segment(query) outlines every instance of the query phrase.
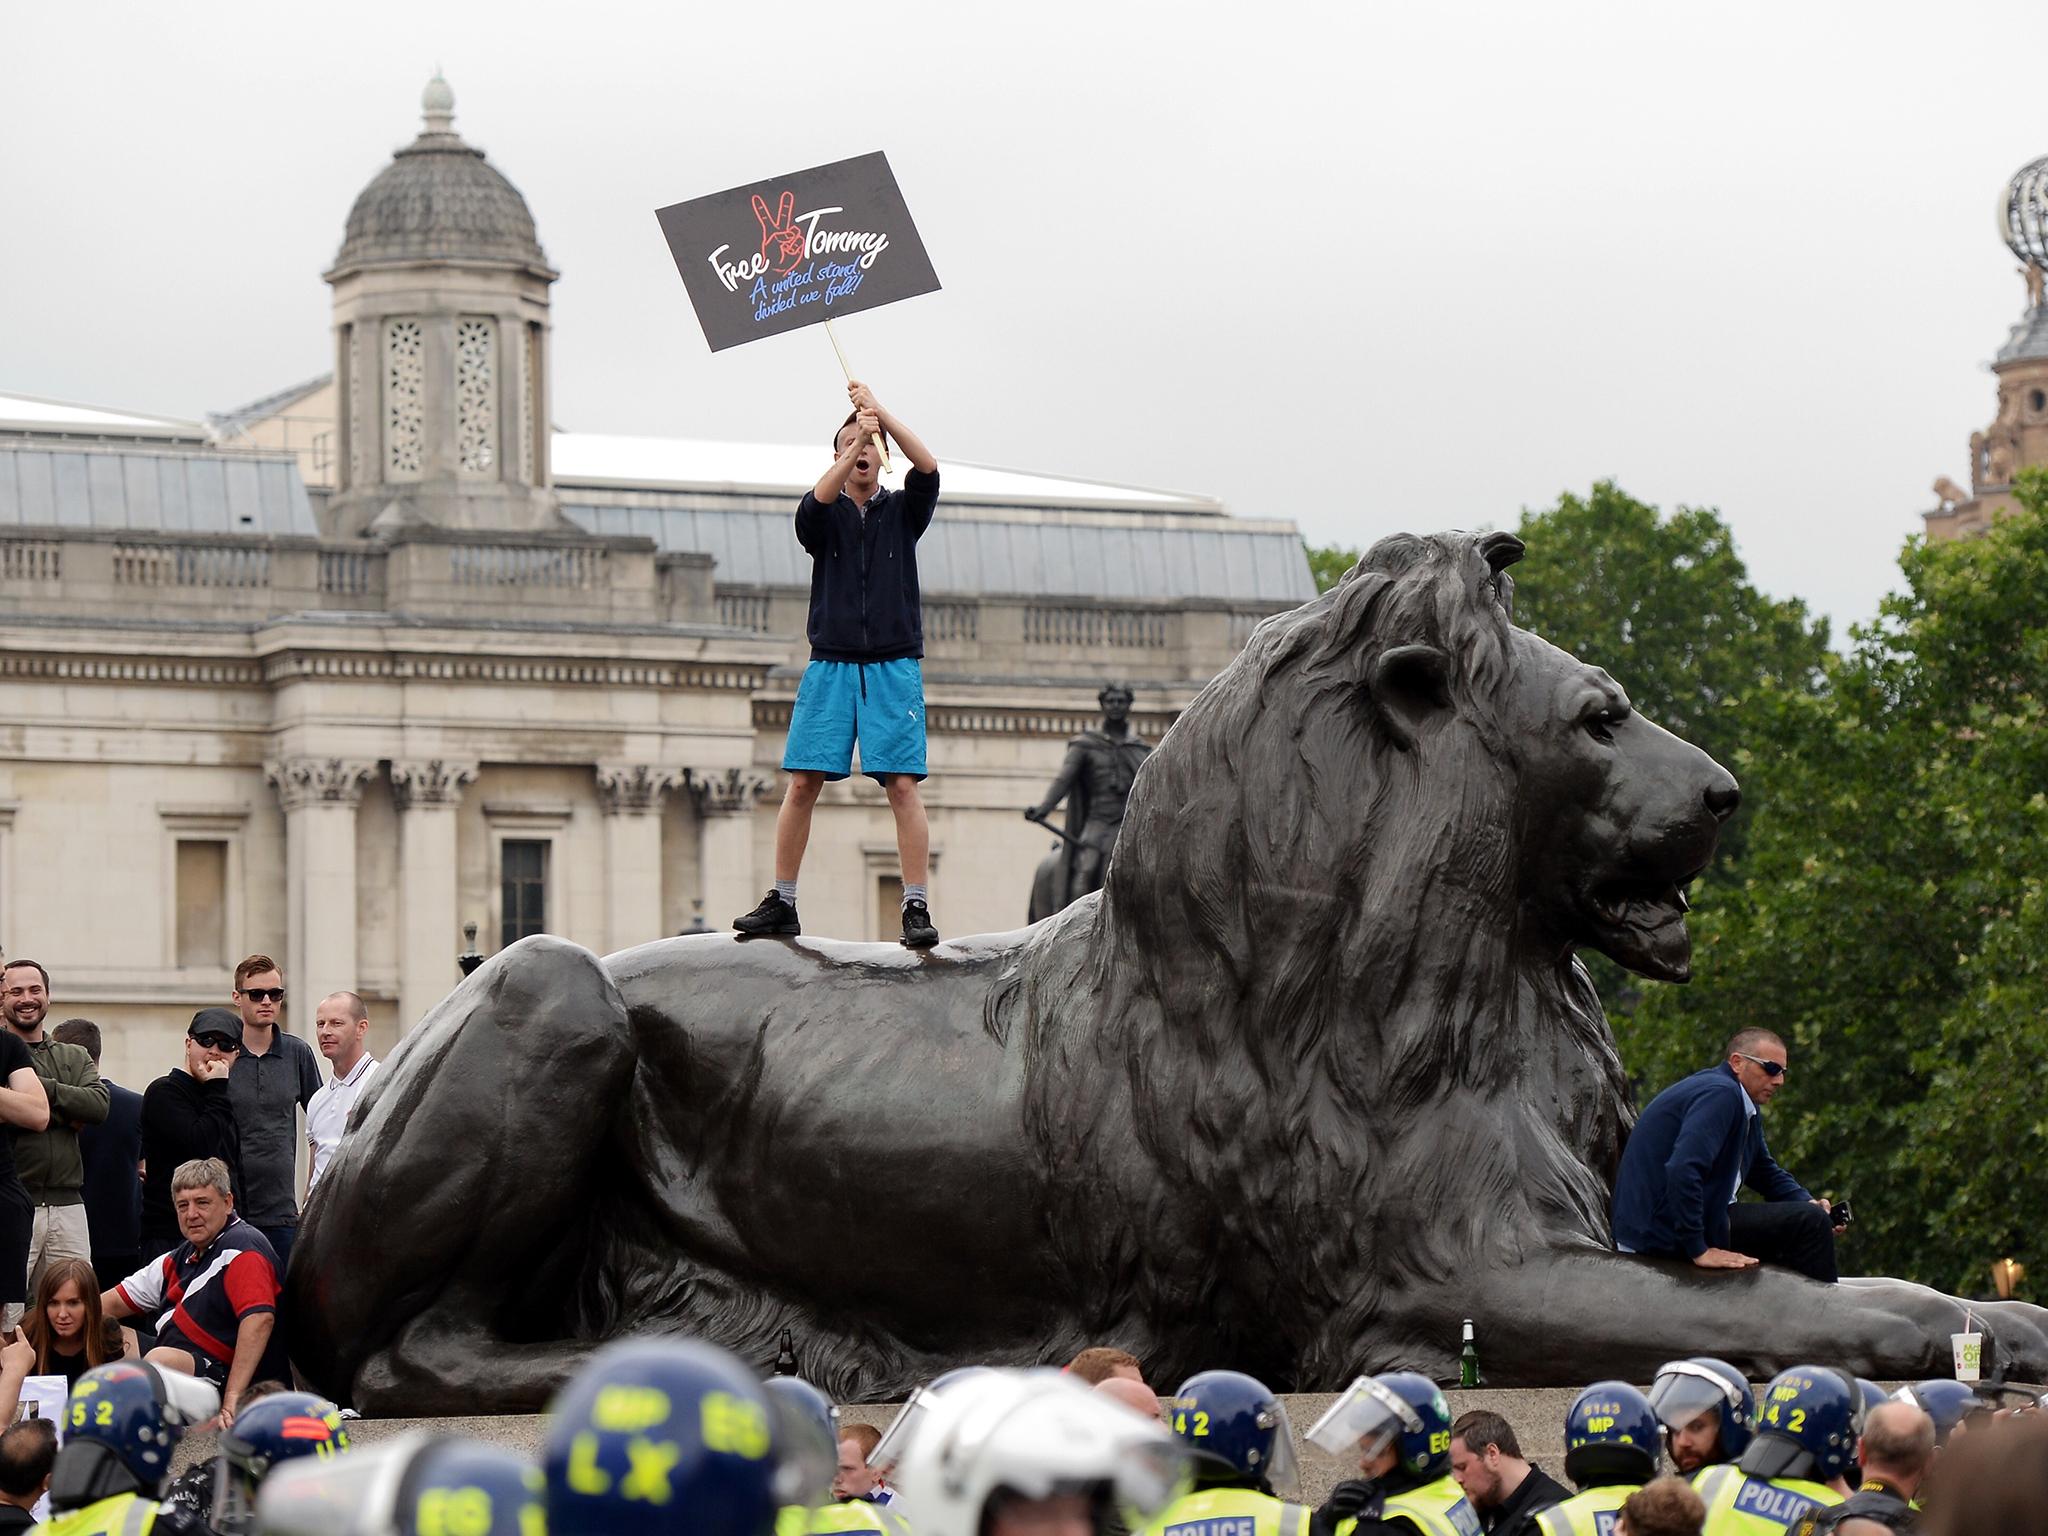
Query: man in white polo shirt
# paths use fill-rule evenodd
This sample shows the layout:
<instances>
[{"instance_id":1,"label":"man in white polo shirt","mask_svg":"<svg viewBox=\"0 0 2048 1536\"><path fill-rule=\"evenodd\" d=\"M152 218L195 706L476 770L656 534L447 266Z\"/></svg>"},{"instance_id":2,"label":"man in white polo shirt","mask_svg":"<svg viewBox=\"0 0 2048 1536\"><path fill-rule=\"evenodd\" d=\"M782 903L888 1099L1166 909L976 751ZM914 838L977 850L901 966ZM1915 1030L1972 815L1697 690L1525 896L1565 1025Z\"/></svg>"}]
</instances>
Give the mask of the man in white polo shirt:
<instances>
[{"instance_id":1,"label":"man in white polo shirt","mask_svg":"<svg viewBox=\"0 0 2048 1536\"><path fill-rule=\"evenodd\" d=\"M364 1049L369 1022L364 1001L352 991L338 991L321 1000L316 1013L317 1050L331 1063L332 1079L314 1094L307 1108L307 1134L311 1155L308 1195L316 1185L342 1139L356 1096L378 1068L378 1062Z\"/></svg>"}]
</instances>

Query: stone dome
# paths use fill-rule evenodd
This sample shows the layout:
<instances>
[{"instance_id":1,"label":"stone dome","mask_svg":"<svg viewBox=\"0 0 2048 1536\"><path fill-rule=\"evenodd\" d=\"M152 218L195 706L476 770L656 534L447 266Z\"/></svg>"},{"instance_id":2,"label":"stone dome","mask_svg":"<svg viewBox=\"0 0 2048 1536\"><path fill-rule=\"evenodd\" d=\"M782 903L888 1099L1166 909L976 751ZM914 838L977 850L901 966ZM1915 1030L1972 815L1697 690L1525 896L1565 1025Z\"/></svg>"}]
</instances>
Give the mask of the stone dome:
<instances>
[{"instance_id":1,"label":"stone dome","mask_svg":"<svg viewBox=\"0 0 2048 1536\"><path fill-rule=\"evenodd\" d=\"M475 149L452 130L454 94L438 73L423 94L424 131L363 189L348 214L344 241L333 263L334 272L385 261L472 260L514 263L548 272L530 211L520 192Z\"/></svg>"}]
</instances>

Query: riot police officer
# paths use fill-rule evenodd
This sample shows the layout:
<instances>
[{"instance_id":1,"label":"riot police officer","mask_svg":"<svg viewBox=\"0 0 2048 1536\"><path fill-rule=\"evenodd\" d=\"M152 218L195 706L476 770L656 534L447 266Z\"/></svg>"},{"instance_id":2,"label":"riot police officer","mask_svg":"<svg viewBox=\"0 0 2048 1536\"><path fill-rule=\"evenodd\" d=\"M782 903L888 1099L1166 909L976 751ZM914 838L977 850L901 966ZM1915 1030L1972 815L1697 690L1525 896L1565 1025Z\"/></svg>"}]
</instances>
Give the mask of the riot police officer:
<instances>
[{"instance_id":1,"label":"riot police officer","mask_svg":"<svg viewBox=\"0 0 2048 1536\"><path fill-rule=\"evenodd\" d=\"M211 1464L196 1467L172 1483L163 1499L166 1509L184 1510L220 1536L245 1536L254 1529L256 1492L274 1468L300 1457L330 1458L349 1449L350 1440L340 1410L334 1403L307 1392L273 1392L246 1404L218 1439L218 1453Z\"/></svg>"},{"instance_id":2,"label":"riot police officer","mask_svg":"<svg viewBox=\"0 0 2048 1536\"><path fill-rule=\"evenodd\" d=\"M1958 1426L1974 1414L1994 1412L1993 1405L1982 1397L1970 1385L1950 1379L1930 1379L1906 1385L1893 1394L1896 1399L1913 1403L1925 1411L1934 1422L1937 1449L1945 1447Z\"/></svg>"},{"instance_id":3,"label":"riot police officer","mask_svg":"<svg viewBox=\"0 0 2048 1536\"><path fill-rule=\"evenodd\" d=\"M276 1468L264 1479L257 1494L257 1529L265 1536L477 1536L532 1536L542 1528L541 1475L529 1460L501 1447L470 1439L413 1432L373 1447L336 1457L301 1457Z\"/></svg>"},{"instance_id":4,"label":"riot police officer","mask_svg":"<svg viewBox=\"0 0 2048 1536\"><path fill-rule=\"evenodd\" d=\"M1478 1536L1482 1525L1450 1473L1451 1416L1441 1391L1427 1378L1411 1371L1356 1379L1304 1437L1332 1456L1354 1455L1365 1478L1338 1483L1312 1521L1311 1536Z\"/></svg>"},{"instance_id":5,"label":"riot police officer","mask_svg":"<svg viewBox=\"0 0 2048 1536\"><path fill-rule=\"evenodd\" d=\"M1162 1427L1061 1374L1049 1371L983 1370L931 1391L902 1453L897 1485L915 1536L1092 1536L1114 1525L1142 1531L1189 1486L1183 1446Z\"/></svg>"},{"instance_id":6,"label":"riot police officer","mask_svg":"<svg viewBox=\"0 0 2048 1536\"><path fill-rule=\"evenodd\" d=\"M828 1431L808 1432L740 1360L707 1342L672 1338L649 1338L617 1342L595 1353L552 1403L543 1458L547 1528L552 1536L610 1536L625 1530L640 1536L773 1536L781 1508L819 1503L826 1497L837 1456Z\"/></svg>"},{"instance_id":7,"label":"riot police officer","mask_svg":"<svg viewBox=\"0 0 2048 1536\"><path fill-rule=\"evenodd\" d=\"M1667 1363L1658 1370L1647 1399L1665 1429L1665 1446L1678 1473L1688 1478L1707 1465L1735 1461L1747 1447L1753 1435L1754 1402L1747 1379L1730 1364L1712 1357L1694 1357Z\"/></svg>"},{"instance_id":8,"label":"riot police officer","mask_svg":"<svg viewBox=\"0 0 2048 1536\"><path fill-rule=\"evenodd\" d=\"M145 1536L151 1532L200 1532L205 1528L187 1516L165 1513L158 1501L170 1473L174 1446L188 1429L220 1412L219 1390L199 1379L145 1362L120 1360L89 1370L74 1384L64 1411L65 1443L56 1457L49 1494L53 1517L42 1529L49 1536Z\"/></svg>"},{"instance_id":9,"label":"riot police officer","mask_svg":"<svg viewBox=\"0 0 2048 1536\"><path fill-rule=\"evenodd\" d=\"M844 1533L869 1532L884 1536L909 1536L901 1516L863 1499L787 1505L778 1516L776 1536L840 1536ZM796 1376L775 1376L762 1383L769 1396L780 1404L791 1424L799 1425L815 1456L830 1455L836 1471L839 1423L839 1411L819 1389Z\"/></svg>"},{"instance_id":10,"label":"riot police officer","mask_svg":"<svg viewBox=\"0 0 2048 1536\"><path fill-rule=\"evenodd\" d=\"M1645 1395L1626 1383L1611 1380L1593 1384L1580 1393L1571 1406L1566 1419L1565 1473L1579 1491L1575 1496L1537 1514L1534 1521L1541 1536L1605 1536L1626 1499L1657 1475L1661 1434L1659 1419Z\"/></svg>"},{"instance_id":11,"label":"riot police officer","mask_svg":"<svg viewBox=\"0 0 2048 1536\"><path fill-rule=\"evenodd\" d=\"M1808 1511L1841 1502L1847 1491L1841 1478L1852 1463L1864 1418L1863 1397L1853 1375L1821 1365L1800 1365L1778 1374L1766 1389L1751 1444L1733 1465L1708 1466L1692 1480L1707 1508L1704 1536L1777 1536L1795 1526Z\"/></svg>"},{"instance_id":12,"label":"riot police officer","mask_svg":"<svg viewBox=\"0 0 2048 1536\"><path fill-rule=\"evenodd\" d=\"M1233 1371L1218 1370L1200 1373L1184 1382L1170 1402L1169 1427L1190 1448L1195 1489L1169 1506L1155 1521L1145 1536L1206 1536L1215 1529L1204 1522L1232 1519L1231 1531L1243 1532L1243 1521L1250 1520L1253 1536L1304 1536L1312 1512L1297 1502L1300 1491L1286 1410L1274 1393L1255 1378Z\"/></svg>"}]
</instances>

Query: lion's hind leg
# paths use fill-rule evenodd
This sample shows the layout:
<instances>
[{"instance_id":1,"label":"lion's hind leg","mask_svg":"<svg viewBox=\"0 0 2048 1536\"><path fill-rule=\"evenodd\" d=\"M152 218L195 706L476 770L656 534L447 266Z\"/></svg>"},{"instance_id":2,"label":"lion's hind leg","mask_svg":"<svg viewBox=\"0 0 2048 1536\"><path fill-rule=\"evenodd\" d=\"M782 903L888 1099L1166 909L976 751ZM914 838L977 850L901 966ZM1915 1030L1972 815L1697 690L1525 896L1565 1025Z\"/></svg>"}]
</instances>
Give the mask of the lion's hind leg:
<instances>
[{"instance_id":1,"label":"lion's hind leg","mask_svg":"<svg viewBox=\"0 0 2048 1536\"><path fill-rule=\"evenodd\" d=\"M457 988L405 1040L378 1074L308 1209L291 1268L286 1308L295 1364L324 1391L381 1411L420 1410L421 1373L405 1362L432 1360L431 1377L447 1381L456 1402L501 1401L507 1362L493 1336L542 1348L567 1337L575 1275L588 1258L581 1241L596 1192L616 1186L624 1173L612 1151L635 1069L636 1051L618 990L596 956L566 941L538 936L510 946ZM467 1381L458 1365L467 1357L476 1371Z\"/></svg>"}]
</instances>

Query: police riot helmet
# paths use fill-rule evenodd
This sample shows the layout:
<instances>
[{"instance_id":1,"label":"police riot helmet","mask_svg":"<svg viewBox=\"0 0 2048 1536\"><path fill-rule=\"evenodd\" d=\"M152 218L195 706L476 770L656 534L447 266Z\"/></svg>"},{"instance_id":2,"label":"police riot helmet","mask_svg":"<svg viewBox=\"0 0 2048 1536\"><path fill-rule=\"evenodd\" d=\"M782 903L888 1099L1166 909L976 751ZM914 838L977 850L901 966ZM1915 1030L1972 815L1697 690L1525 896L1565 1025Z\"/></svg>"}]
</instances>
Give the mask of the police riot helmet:
<instances>
[{"instance_id":1,"label":"police riot helmet","mask_svg":"<svg viewBox=\"0 0 2048 1536\"><path fill-rule=\"evenodd\" d=\"M1930 1379L1901 1387L1894 1395L1898 1400L1911 1402L1923 1409L1935 1423L1937 1446L1945 1446L1957 1425L1974 1413L1990 1411L1992 1407L1968 1385L1951 1379Z\"/></svg>"},{"instance_id":2,"label":"police riot helmet","mask_svg":"<svg viewBox=\"0 0 2048 1536\"><path fill-rule=\"evenodd\" d=\"M836 1459L828 1445L821 1467L810 1465L818 1452L796 1428L791 1415L738 1358L701 1340L646 1338L615 1343L597 1351L552 1402L543 1456L548 1528L553 1536L608 1536L619 1529L645 1533L716 1531L721 1536L770 1536L781 1506L811 1503L829 1485Z\"/></svg>"},{"instance_id":3,"label":"police riot helmet","mask_svg":"<svg viewBox=\"0 0 2048 1536\"><path fill-rule=\"evenodd\" d=\"M1391 1445L1396 1448L1396 1467L1382 1481L1394 1487L1410 1486L1449 1475L1451 1416L1441 1390L1428 1378L1418 1373L1403 1371L1356 1379L1309 1430L1305 1438L1332 1456L1355 1455L1360 1462L1370 1461Z\"/></svg>"},{"instance_id":4,"label":"police riot helmet","mask_svg":"<svg viewBox=\"0 0 2048 1536\"><path fill-rule=\"evenodd\" d=\"M1872 1410L1892 1399L1880 1385L1870 1379L1858 1377L1856 1383L1862 1403L1866 1422Z\"/></svg>"},{"instance_id":5,"label":"police riot helmet","mask_svg":"<svg viewBox=\"0 0 2048 1536\"><path fill-rule=\"evenodd\" d=\"M993 1368L977 1365L960 1367L946 1371L928 1383L915 1389L884 1431L866 1459L866 1465L881 1474L898 1463L940 1394L954 1386L989 1372Z\"/></svg>"},{"instance_id":6,"label":"police riot helmet","mask_svg":"<svg viewBox=\"0 0 2048 1536\"><path fill-rule=\"evenodd\" d=\"M1756 1438L1737 1463L1742 1471L1767 1479L1783 1476L1826 1482L1841 1476L1854 1463L1855 1449L1863 1427L1864 1399L1855 1377L1831 1366L1798 1365L1780 1373L1767 1385L1756 1425Z\"/></svg>"},{"instance_id":7,"label":"police riot helmet","mask_svg":"<svg viewBox=\"0 0 2048 1536\"><path fill-rule=\"evenodd\" d=\"M1575 1399L1566 1417L1564 1466L1567 1476L1581 1488L1648 1483L1656 1474L1661 1442L1658 1416L1645 1395L1627 1383L1610 1380L1589 1385Z\"/></svg>"},{"instance_id":8,"label":"police riot helmet","mask_svg":"<svg viewBox=\"0 0 2048 1536\"><path fill-rule=\"evenodd\" d=\"M1169 1426L1191 1451L1197 1483L1237 1481L1256 1483L1283 1500L1298 1501L1300 1489L1289 1423L1284 1406L1271 1390L1251 1376L1233 1371L1213 1369L1188 1378L1170 1401Z\"/></svg>"},{"instance_id":9,"label":"police riot helmet","mask_svg":"<svg viewBox=\"0 0 2048 1536\"><path fill-rule=\"evenodd\" d=\"M1155 1419L1138 1414L1053 1370L987 1370L933 1393L925 1418L905 1448L895 1483L917 1536L977 1536L1005 1503L1075 1496L1086 1498L1101 1530L1114 1519L1131 1531L1144 1530L1191 1485L1186 1448Z\"/></svg>"},{"instance_id":10,"label":"police riot helmet","mask_svg":"<svg viewBox=\"0 0 2048 1536\"><path fill-rule=\"evenodd\" d=\"M54 1466L49 1496L56 1511L75 1509L121 1493L138 1493L155 1499L170 1474L173 1450L187 1429L219 1413L219 1390L198 1378L141 1361L121 1361L95 1367L81 1375L70 1391L62 1423L65 1441Z\"/></svg>"},{"instance_id":11,"label":"police riot helmet","mask_svg":"<svg viewBox=\"0 0 2048 1536\"><path fill-rule=\"evenodd\" d=\"M542 1475L530 1461L505 1448L476 1440L415 1431L346 1455L303 1456L275 1466L256 1493L256 1528L265 1536L445 1536L457 1530L468 1536L528 1536L542 1525Z\"/></svg>"},{"instance_id":12,"label":"police riot helmet","mask_svg":"<svg viewBox=\"0 0 2048 1536\"><path fill-rule=\"evenodd\" d=\"M253 1529L256 1492L275 1466L300 1457L330 1458L348 1449L350 1441L338 1406L312 1393L282 1392L269 1394L239 1412L219 1438L210 1526L222 1536L238 1536Z\"/></svg>"},{"instance_id":13,"label":"police riot helmet","mask_svg":"<svg viewBox=\"0 0 2048 1536\"><path fill-rule=\"evenodd\" d=\"M1733 1462L1747 1447L1753 1435L1754 1402L1747 1379L1734 1366L1713 1357L1693 1357L1666 1363L1659 1369L1647 1397L1651 1408L1668 1431L1679 1432L1705 1412L1714 1411L1718 1414L1719 1449L1710 1462Z\"/></svg>"},{"instance_id":14,"label":"police riot helmet","mask_svg":"<svg viewBox=\"0 0 2048 1536\"><path fill-rule=\"evenodd\" d=\"M781 1420L801 1443L801 1453L795 1459L806 1467L830 1468L822 1487L806 1487L796 1491L796 1502L807 1507L825 1502L830 1496L830 1479L836 1468L840 1416L838 1408L819 1388L796 1376L771 1376L762 1383L770 1398L777 1406ZM785 1448L784 1461L792 1463L793 1447Z\"/></svg>"}]
</instances>

